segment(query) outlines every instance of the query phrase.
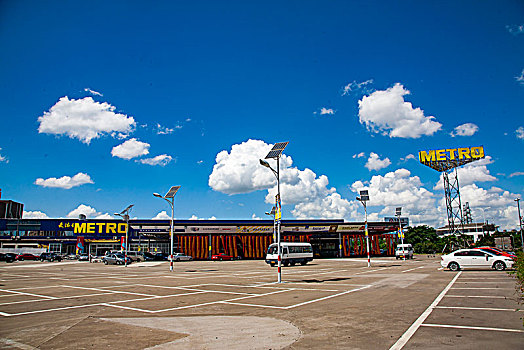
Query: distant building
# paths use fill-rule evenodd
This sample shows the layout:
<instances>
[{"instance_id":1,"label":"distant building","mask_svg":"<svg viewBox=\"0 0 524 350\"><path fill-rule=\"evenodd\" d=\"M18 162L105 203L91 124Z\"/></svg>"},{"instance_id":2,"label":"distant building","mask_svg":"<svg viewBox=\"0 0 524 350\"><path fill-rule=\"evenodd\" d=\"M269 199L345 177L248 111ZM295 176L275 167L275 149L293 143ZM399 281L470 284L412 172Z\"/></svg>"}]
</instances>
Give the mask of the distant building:
<instances>
[{"instance_id":1,"label":"distant building","mask_svg":"<svg viewBox=\"0 0 524 350\"><path fill-rule=\"evenodd\" d=\"M23 212L23 205L24 204L9 200L1 200L1 188L0 191L0 218L7 219L18 219L22 218Z\"/></svg>"},{"instance_id":2,"label":"distant building","mask_svg":"<svg viewBox=\"0 0 524 350\"><path fill-rule=\"evenodd\" d=\"M493 224L485 223L469 223L464 225L464 230L463 234L468 236L472 236L474 242L478 241L482 236L486 235L490 235L495 232L497 227ZM442 237L443 236L451 235L450 230L448 225L436 229L437 234Z\"/></svg>"}]
</instances>

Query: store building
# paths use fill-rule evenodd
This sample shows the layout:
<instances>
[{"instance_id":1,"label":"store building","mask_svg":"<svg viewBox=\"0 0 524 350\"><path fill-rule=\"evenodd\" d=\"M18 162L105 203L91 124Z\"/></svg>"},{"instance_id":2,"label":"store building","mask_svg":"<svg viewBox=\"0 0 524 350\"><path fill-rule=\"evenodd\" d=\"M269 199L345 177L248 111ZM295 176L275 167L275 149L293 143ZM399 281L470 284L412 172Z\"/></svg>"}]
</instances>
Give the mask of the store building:
<instances>
[{"instance_id":1,"label":"store building","mask_svg":"<svg viewBox=\"0 0 524 350\"><path fill-rule=\"evenodd\" d=\"M42 248L65 254L77 254L77 246L86 253L101 255L110 250L120 250L127 231L129 242L129 250L169 253L170 249L170 220L129 220L129 227L121 220L35 219L0 219L0 248ZM267 248L274 240L274 222L270 220L174 220L174 251L191 255L194 259L207 260L213 254L223 253L244 259L263 259ZM283 220L281 228L281 240L291 242L311 242L316 258L363 256L367 254L363 222L345 222L341 220ZM368 222L371 255L393 255L397 239L396 234L398 223L382 222Z\"/></svg>"}]
</instances>

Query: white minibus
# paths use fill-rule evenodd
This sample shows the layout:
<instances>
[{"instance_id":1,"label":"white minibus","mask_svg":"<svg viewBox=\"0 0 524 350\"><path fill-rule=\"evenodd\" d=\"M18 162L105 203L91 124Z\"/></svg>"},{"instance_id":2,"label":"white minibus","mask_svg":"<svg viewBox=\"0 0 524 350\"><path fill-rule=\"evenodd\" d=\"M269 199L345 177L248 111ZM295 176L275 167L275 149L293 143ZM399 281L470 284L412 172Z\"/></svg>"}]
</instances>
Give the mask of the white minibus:
<instances>
[{"instance_id":1,"label":"white minibus","mask_svg":"<svg viewBox=\"0 0 524 350\"><path fill-rule=\"evenodd\" d=\"M313 260L313 250L311 245L312 244L308 243L281 242L280 244L282 253L281 258L281 265L286 266L290 265L292 266L298 263L304 266L308 262ZM278 247L277 243L272 243L268 248L266 257L265 262L269 264L273 267L278 264Z\"/></svg>"}]
</instances>

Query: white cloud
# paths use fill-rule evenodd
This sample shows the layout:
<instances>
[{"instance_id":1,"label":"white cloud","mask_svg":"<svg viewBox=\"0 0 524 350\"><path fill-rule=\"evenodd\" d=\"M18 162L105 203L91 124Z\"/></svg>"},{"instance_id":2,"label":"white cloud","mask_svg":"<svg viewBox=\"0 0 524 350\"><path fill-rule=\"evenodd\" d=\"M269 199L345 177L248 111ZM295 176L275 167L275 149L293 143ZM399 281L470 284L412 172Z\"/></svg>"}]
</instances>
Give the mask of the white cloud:
<instances>
[{"instance_id":1,"label":"white cloud","mask_svg":"<svg viewBox=\"0 0 524 350\"><path fill-rule=\"evenodd\" d=\"M201 218L200 218L193 214L189 219L190 220L217 220L215 216L211 216L209 219Z\"/></svg>"},{"instance_id":2,"label":"white cloud","mask_svg":"<svg viewBox=\"0 0 524 350\"><path fill-rule=\"evenodd\" d=\"M379 170L388 167L391 163L391 161L387 157L384 159L380 159L378 154L371 152L369 157L365 165L365 167L369 169L370 171L373 170Z\"/></svg>"},{"instance_id":3,"label":"white cloud","mask_svg":"<svg viewBox=\"0 0 524 350\"><path fill-rule=\"evenodd\" d=\"M68 176L63 176L59 178L55 178L53 177L46 179L41 178L37 178L34 183L39 186L56 188L69 189L86 184L92 184L94 183L88 174L82 173L78 173L72 177Z\"/></svg>"},{"instance_id":4,"label":"white cloud","mask_svg":"<svg viewBox=\"0 0 524 350\"><path fill-rule=\"evenodd\" d=\"M351 95L352 93L361 94L368 94L372 92L372 88L368 87L367 85L373 83L373 79L370 79L363 82L358 83L355 81L352 82L343 87L342 96Z\"/></svg>"},{"instance_id":5,"label":"white cloud","mask_svg":"<svg viewBox=\"0 0 524 350\"><path fill-rule=\"evenodd\" d=\"M459 185L460 187L476 183L477 182L484 182L495 181L498 179L491 175L489 171L486 166L493 163L491 156L486 156L486 158L470 163L458 168ZM440 174L440 179L434 187L433 190L439 190L443 189L443 178Z\"/></svg>"},{"instance_id":6,"label":"white cloud","mask_svg":"<svg viewBox=\"0 0 524 350\"><path fill-rule=\"evenodd\" d=\"M510 178L517 176L523 176L524 174L524 172L515 172L509 175Z\"/></svg>"},{"instance_id":7,"label":"white cloud","mask_svg":"<svg viewBox=\"0 0 524 350\"><path fill-rule=\"evenodd\" d=\"M165 166L174 159L170 156L166 154L162 154L151 158L147 158L138 160L135 161L137 162L153 166L157 166L157 165L161 166Z\"/></svg>"},{"instance_id":8,"label":"white cloud","mask_svg":"<svg viewBox=\"0 0 524 350\"><path fill-rule=\"evenodd\" d=\"M84 91L96 96L102 96L104 95L99 92L93 90L89 88L85 88Z\"/></svg>"},{"instance_id":9,"label":"white cloud","mask_svg":"<svg viewBox=\"0 0 524 350\"><path fill-rule=\"evenodd\" d=\"M9 161L5 155L4 157L1 153L0 155L0 162L10 163L9 162ZM0 152L2 149L3 148L0 148Z\"/></svg>"},{"instance_id":10,"label":"white cloud","mask_svg":"<svg viewBox=\"0 0 524 350\"><path fill-rule=\"evenodd\" d=\"M506 29L512 34L514 35L518 35L524 33L524 25L506 25Z\"/></svg>"},{"instance_id":11,"label":"white cloud","mask_svg":"<svg viewBox=\"0 0 524 350\"><path fill-rule=\"evenodd\" d=\"M126 115L114 112L116 108L108 103L104 103L95 102L91 96L76 100L66 96L59 99L59 101L46 112L38 118L40 124L38 129L39 133L45 133L59 135L66 135L71 138L75 138L88 145L92 140L101 137L102 135L109 134L114 137L125 137L134 130L136 124L133 118Z\"/></svg>"},{"instance_id":12,"label":"white cloud","mask_svg":"<svg viewBox=\"0 0 524 350\"><path fill-rule=\"evenodd\" d=\"M420 108L413 108L412 103L404 101L404 96L411 93L398 83L384 91L375 91L371 95L363 97L359 102L359 117L360 123L366 125L367 129L373 132L378 133L392 137L409 138L418 138L424 135L432 135L436 132L441 129L442 124L434 120L433 116L426 117Z\"/></svg>"},{"instance_id":13,"label":"white cloud","mask_svg":"<svg viewBox=\"0 0 524 350\"><path fill-rule=\"evenodd\" d=\"M168 212L164 211L160 211L156 216L151 219L154 220L162 220L171 219L171 216L166 213Z\"/></svg>"},{"instance_id":14,"label":"white cloud","mask_svg":"<svg viewBox=\"0 0 524 350\"><path fill-rule=\"evenodd\" d=\"M323 106L320 110L319 114L322 115L334 115L335 113L335 111L333 109L329 108L329 109L324 107ZM317 113L316 111L315 113Z\"/></svg>"},{"instance_id":15,"label":"white cloud","mask_svg":"<svg viewBox=\"0 0 524 350\"><path fill-rule=\"evenodd\" d=\"M48 215L43 212L39 211L23 211L23 218L28 219L45 219L49 218Z\"/></svg>"},{"instance_id":16,"label":"white cloud","mask_svg":"<svg viewBox=\"0 0 524 350\"><path fill-rule=\"evenodd\" d=\"M196 162L198 163L196 164L200 165L204 163L204 161L202 160L200 160Z\"/></svg>"},{"instance_id":17,"label":"white cloud","mask_svg":"<svg viewBox=\"0 0 524 350\"><path fill-rule=\"evenodd\" d=\"M361 152L357 154L355 154L351 157L354 158L352 159L359 158L365 157L365 152Z\"/></svg>"},{"instance_id":18,"label":"white cloud","mask_svg":"<svg viewBox=\"0 0 524 350\"><path fill-rule=\"evenodd\" d=\"M458 136L471 136L475 134L478 130L478 126L472 123L466 123L455 127L454 131L449 134L453 137Z\"/></svg>"},{"instance_id":19,"label":"white cloud","mask_svg":"<svg viewBox=\"0 0 524 350\"><path fill-rule=\"evenodd\" d=\"M86 215L87 218L104 219L112 219L113 217L107 213L101 214L103 213L98 212L95 208L82 204L80 204L77 208L68 213L67 216L69 218L78 218L80 214Z\"/></svg>"},{"instance_id":20,"label":"white cloud","mask_svg":"<svg viewBox=\"0 0 524 350\"><path fill-rule=\"evenodd\" d=\"M111 153L113 157L117 157L128 160L134 158L149 154L149 150L150 144L139 141L135 138L132 138L119 145L113 147Z\"/></svg>"},{"instance_id":21,"label":"white cloud","mask_svg":"<svg viewBox=\"0 0 524 350\"><path fill-rule=\"evenodd\" d=\"M520 127L515 131L516 135L517 138L522 139L524 140L524 127L520 126L522 127Z\"/></svg>"},{"instance_id":22,"label":"white cloud","mask_svg":"<svg viewBox=\"0 0 524 350\"><path fill-rule=\"evenodd\" d=\"M253 212L251 219L254 220L263 220L259 217L254 213Z\"/></svg>"},{"instance_id":23,"label":"white cloud","mask_svg":"<svg viewBox=\"0 0 524 350\"><path fill-rule=\"evenodd\" d=\"M516 80L519 84L524 85L524 69L522 70L520 75L515 77Z\"/></svg>"},{"instance_id":24,"label":"white cloud","mask_svg":"<svg viewBox=\"0 0 524 350\"><path fill-rule=\"evenodd\" d=\"M249 140L240 144L232 145L231 152L223 151L218 153L214 167L209 179L209 185L213 190L232 195L233 194L246 193L258 190L267 190L266 202L270 204L274 203L277 190L275 177L270 170L260 165L259 160L265 157L272 145L259 140ZM317 176L311 169L300 170L293 166L292 158L283 154L280 163L281 192L283 204L295 206L291 213L297 217L303 218L324 217L336 217L341 218L350 212L350 203L342 198L336 193L336 189L328 187L329 181L325 175ZM275 168L274 161L270 160L271 166Z\"/></svg>"},{"instance_id":25,"label":"white cloud","mask_svg":"<svg viewBox=\"0 0 524 350\"><path fill-rule=\"evenodd\" d=\"M401 161L407 161L412 159L415 160L416 158L413 154L409 154L404 157L405 158L400 158Z\"/></svg>"},{"instance_id":26,"label":"white cloud","mask_svg":"<svg viewBox=\"0 0 524 350\"><path fill-rule=\"evenodd\" d=\"M174 133L176 129L182 129L182 127L181 125L177 125L173 128L171 128L165 127L157 123L156 127L156 131L158 135L166 135Z\"/></svg>"}]
</instances>

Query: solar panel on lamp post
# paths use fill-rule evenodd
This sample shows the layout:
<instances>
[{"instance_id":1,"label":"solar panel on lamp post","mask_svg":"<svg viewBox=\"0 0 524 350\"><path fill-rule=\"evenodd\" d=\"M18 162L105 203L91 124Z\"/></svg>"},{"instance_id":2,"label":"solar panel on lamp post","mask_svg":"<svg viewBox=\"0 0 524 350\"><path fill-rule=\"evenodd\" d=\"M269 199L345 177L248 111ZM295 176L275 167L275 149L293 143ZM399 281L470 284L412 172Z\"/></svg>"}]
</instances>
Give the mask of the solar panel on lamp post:
<instances>
[{"instance_id":1,"label":"solar panel on lamp post","mask_svg":"<svg viewBox=\"0 0 524 350\"><path fill-rule=\"evenodd\" d=\"M404 250L404 235L402 231L401 219L400 219L402 208L403 207L397 207L396 210L396 215L398 219L399 227L399 234L401 239L401 243ZM405 252L403 255L403 260L405 261L406 259Z\"/></svg>"},{"instance_id":2,"label":"solar panel on lamp post","mask_svg":"<svg viewBox=\"0 0 524 350\"><path fill-rule=\"evenodd\" d=\"M163 199L170 205L171 209L170 232L170 258L169 256L170 264L170 271L173 272L173 255L174 225L174 198L181 186L172 186L165 196L161 196L160 194L156 193L152 194L156 197Z\"/></svg>"},{"instance_id":3,"label":"solar panel on lamp post","mask_svg":"<svg viewBox=\"0 0 524 350\"><path fill-rule=\"evenodd\" d=\"M359 190L360 196L361 197L356 197L357 200L361 202L365 210L365 230L366 246L368 265L368 267L371 267L370 258L369 236L368 232L367 211L367 207L366 202L369 201L369 194L367 190L361 190L360 192Z\"/></svg>"},{"instance_id":4,"label":"solar panel on lamp post","mask_svg":"<svg viewBox=\"0 0 524 350\"><path fill-rule=\"evenodd\" d=\"M124 263L126 268L128 264L127 258L128 254L127 255L128 249L128 242L129 222L129 212L134 205L130 205L120 213L115 213L114 215L122 217L122 219L124 219L126 223L125 241L124 248L125 248L124 253Z\"/></svg>"},{"instance_id":5,"label":"solar panel on lamp post","mask_svg":"<svg viewBox=\"0 0 524 350\"><path fill-rule=\"evenodd\" d=\"M279 167L279 160L284 149L285 149L289 142L280 142L275 144L268 154L266 155L265 159L276 159L276 165L277 170L275 170L271 167L267 161L261 159L259 160L261 165L268 168L272 171L275 176L277 180L277 186L276 207L275 220L277 224L277 242L278 258L278 262L277 275L278 273L277 283L282 283L281 276L281 265L282 261L281 256L281 246L280 242L281 238L281 199L280 190Z\"/></svg>"}]
</instances>

